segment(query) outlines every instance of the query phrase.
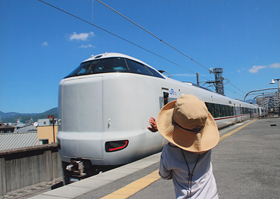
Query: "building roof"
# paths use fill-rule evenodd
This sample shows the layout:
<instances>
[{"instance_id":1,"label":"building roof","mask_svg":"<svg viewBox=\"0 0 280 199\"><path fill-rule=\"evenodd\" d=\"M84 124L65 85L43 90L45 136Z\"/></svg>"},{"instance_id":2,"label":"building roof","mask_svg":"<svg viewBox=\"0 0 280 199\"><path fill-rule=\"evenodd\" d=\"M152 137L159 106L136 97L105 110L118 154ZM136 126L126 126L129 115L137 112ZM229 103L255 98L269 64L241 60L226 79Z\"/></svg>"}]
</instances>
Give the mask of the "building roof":
<instances>
[{"instance_id":1,"label":"building roof","mask_svg":"<svg viewBox=\"0 0 280 199\"><path fill-rule=\"evenodd\" d=\"M33 133L1 133L0 136L0 150L14 149L17 148L32 146L34 146L38 145L38 138L37 133L31 132Z\"/></svg>"}]
</instances>

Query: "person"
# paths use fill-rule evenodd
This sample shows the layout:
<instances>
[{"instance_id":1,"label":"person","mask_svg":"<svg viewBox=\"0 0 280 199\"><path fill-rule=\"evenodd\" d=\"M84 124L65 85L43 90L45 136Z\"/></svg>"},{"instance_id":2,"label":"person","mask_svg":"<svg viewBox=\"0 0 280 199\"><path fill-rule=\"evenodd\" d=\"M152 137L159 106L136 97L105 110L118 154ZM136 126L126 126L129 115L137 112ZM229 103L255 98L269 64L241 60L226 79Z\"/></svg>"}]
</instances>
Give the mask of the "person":
<instances>
[{"instance_id":1,"label":"person","mask_svg":"<svg viewBox=\"0 0 280 199\"><path fill-rule=\"evenodd\" d=\"M153 132L157 130L169 143L163 147L160 161L159 174L162 179L172 179L176 196L176 198L201 198L214 199L218 198L216 182L213 173L211 159L211 149L217 145L219 141L219 132L216 124L212 116L208 110L204 102L198 99L196 96L187 94L180 97L175 101L170 102L163 107L158 114L157 121L152 116L149 121L151 126L147 128Z\"/></svg>"}]
</instances>

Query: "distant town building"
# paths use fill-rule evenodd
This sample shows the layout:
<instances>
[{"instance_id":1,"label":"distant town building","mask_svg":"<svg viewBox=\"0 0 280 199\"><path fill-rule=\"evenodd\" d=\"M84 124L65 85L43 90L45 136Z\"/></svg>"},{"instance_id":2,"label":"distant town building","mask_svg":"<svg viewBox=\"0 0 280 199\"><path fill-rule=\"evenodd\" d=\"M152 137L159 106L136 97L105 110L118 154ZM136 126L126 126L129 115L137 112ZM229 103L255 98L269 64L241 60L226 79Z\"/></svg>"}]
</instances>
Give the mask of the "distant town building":
<instances>
[{"instance_id":1,"label":"distant town building","mask_svg":"<svg viewBox=\"0 0 280 199\"><path fill-rule=\"evenodd\" d=\"M37 126L38 142L39 145L48 144L57 142L56 137L58 131L57 122L53 125L51 121L48 119L39 119L38 122L39 125Z\"/></svg>"},{"instance_id":2,"label":"distant town building","mask_svg":"<svg viewBox=\"0 0 280 199\"><path fill-rule=\"evenodd\" d=\"M38 126L49 126L50 124L50 120L48 119L38 119Z\"/></svg>"},{"instance_id":3,"label":"distant town building","mask_svg":"<svg viewBox=\"0 0 280 199\"><path fill-rule=\"evenodd\" d=\"M25 147L40 145L46 144L50 144L56 142L56 136L58 131L57 124L57 119L54 119L55 123L53 126L52 120L48 119L39 119L37 123L35 125L31 125L19 128L15 127L18 125L12 126L6 125L2 123L0 123L0 150L6 150Z\"/></svg>"},{"instance_id":4,"label":"distant town building","mask_svg":"<svg viewBox=\"0 0 280 199\"><path fill-rule=\"evenodd\" d=\"M3 124L4 123L0 123L0 133L13 133L15 129L15 127Z\"/></svg>"},{"instance_id":5,"label":"distant town building","mask_svg":"<svg viewBox=\"0 0 280 199\"><path fill-rule=\"evenodd\" d=\"M279 113L280 109L280 101L277 95L268 95L266 96L257 98L257 103L260 107L261 106L268 108L268 111L271 112Z\"/></svg>"}]
</instances>

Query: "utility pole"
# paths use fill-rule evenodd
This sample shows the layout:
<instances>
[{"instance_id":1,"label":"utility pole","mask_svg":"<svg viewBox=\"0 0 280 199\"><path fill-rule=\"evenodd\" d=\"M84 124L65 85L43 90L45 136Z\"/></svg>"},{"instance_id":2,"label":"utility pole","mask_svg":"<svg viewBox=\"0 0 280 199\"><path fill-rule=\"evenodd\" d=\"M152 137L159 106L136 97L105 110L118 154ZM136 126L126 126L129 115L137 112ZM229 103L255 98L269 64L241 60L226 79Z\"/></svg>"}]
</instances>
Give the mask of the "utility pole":
<instances>
[{"instance_id":1,"label":"utility pole","mask_svg":"<svg viewBox=\"0 0 280 199\"><path fill-rule=\"evenodd\" d=\"M210 83L214 84L216 93L223 95L224 95L224 84L223 82L224 78L222 77L223 69L224 68L215 68L212 70L210 70L210 74L213 73L215 74L215 81L208 81L205 83L212 84Z\"/></svg>"}]
</instances>

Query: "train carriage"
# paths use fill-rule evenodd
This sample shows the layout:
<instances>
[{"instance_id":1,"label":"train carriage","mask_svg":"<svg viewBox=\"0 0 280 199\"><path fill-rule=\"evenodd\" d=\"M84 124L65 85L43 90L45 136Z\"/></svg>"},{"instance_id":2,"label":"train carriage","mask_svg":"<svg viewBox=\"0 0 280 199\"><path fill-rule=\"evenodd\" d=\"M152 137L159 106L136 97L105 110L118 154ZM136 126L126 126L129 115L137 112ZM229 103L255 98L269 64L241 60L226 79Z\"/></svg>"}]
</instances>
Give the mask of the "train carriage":
<instances>
[{"instance_id":1,"label":"train carriage","mask_svg":"<svg viewBox=\"0 0 280 199\"><path fill-rule=\"evenodd\" d=\"M158 132L154 133L150 132L147 128L149 125L148 121L151 116L156 117L160 109L167 103L176 99L183 94L192 94L204 101L219 127L225 126L254 117L259 109L256 105L252 105L217 94L205 89L189 84L174 80L165 76L149 65L135 58L119 53L105 53L90 58L81 63L81 65L60 82L59 91L59 124L57 137L60 157L61 157L65 179L65 183L68 183L71 176L81 178L92 173L93 168L116 165L121 165L160 151L167 142Z\"/></svg>"}]
</instances>

